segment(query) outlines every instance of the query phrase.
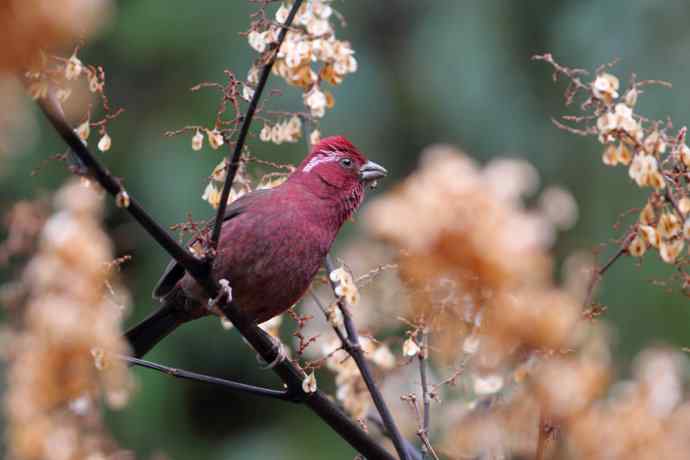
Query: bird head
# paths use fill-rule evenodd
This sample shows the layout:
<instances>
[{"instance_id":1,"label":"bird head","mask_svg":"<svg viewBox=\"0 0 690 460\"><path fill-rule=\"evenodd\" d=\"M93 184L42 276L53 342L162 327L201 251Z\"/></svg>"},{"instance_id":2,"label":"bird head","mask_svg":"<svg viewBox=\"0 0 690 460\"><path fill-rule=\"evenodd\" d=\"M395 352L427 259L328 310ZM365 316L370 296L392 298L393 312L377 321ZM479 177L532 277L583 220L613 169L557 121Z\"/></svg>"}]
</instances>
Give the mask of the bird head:
<instances>
[{"instance_id":1,"label":"bird head","mask_svg":"<svg viewBox=\"0 0 690 460\"><path fill-rule=\"evenodd\" d=\"M317 196L343 204L343 211L347 218L359 207L363 198L365 188L375 185L377 180L387 175L386 169L376 163L368 160L352 143L342 136L331 136L323 139L314 145L309 155L298 165L292 179L300 182L305 185Z\"/></svg>"},{"instance_id":2,"label":"bird head","mask_svg":"<svg viewBox=\"0 0 690 460\"><path fill-rule=\"evenodd\" d=\"M372 185L379 179L387 175L386 169L376 163L368 160L352 143L342 136L331 136L323 139L314 145L310 153L300 164L296 169L302 176L317 179L332 187L343 191L347 191Z\"/></svg>"}]
</instances>

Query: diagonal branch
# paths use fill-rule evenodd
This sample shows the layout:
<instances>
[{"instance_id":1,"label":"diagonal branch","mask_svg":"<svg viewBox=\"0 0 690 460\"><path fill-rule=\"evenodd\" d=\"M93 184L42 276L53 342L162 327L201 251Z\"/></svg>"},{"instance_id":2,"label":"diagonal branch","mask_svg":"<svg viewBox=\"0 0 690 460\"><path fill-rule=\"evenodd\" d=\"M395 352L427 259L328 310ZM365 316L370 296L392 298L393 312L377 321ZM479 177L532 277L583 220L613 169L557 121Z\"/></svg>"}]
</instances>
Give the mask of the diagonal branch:
<instances>
[{"instance_id":1,"label":"diagonal branch","mask_svg":"<svg viewBox=\"0 0 690 460\"><path fill-rule=\"evenodd\" d=\"M360 372L375 405L387 430L401 460L407 460L409 457L405 445L405 441L400 433L380 391L373 378L367 362L364 357L358 334L347 305L346 306L344 299L338 297L338 306L343 316L343 320L347 336L347 342L343 344L348 352L354 360ZM325 260L325 267L329 275L335 268L330 253ZM328 275L333 290L337 286Z\"/></svg>"},{"instance_id":2,"label":"diagonal branch","mask_svg":"<svg viewBox=\"0 0 690 460\"><path fill-rule=\"evenodd\" d=\"M226 159L226 164L228 169L221 195L211 239L210 251L214 253L219 241L222 226L229 195L236 174L239 167L241 153L245 143L253 117L265 87L272 68L276 58L277 53L281 46L286 35L288 29L292 23L303 0L295 0L287 18L278 36L277 41L268 61L263 68L258 83L244 117L243 121L234 150L230 156Z\"/></svg>"},{"instance_id":3,"label":"diagonal branch","mask_svg":"<svg viewBox=\"0 0 690 460\"><path fill-rule=\"evenodd\" d=\"M39 99L37 103L52 125L79 160L81 165L86 168L88 173L109 193L116 197L120 197L120 201L124 204L127 210L134 218L156 241L162 247L190 273L203 274L205 269L203 262L179 245L142 207L133 197L129 196L124 188L112 174L98 162L75 132L66 122L60 105L52 90L48 97Z\"/></svg>"},{"instance_id":4,"label":"diagonal branch","mask_svg":"<svg viewBox=\"0 0 690 460\"><path fill-rule=\"evenodd\" d=\"M344 413L320 390L306 395L301 388L302 382L306 376L303 370L289 360L281 359L273 368L293 394L301 395L300 402L306 405L356 450L370 460L393 460L393 456L385 449L377 443ZM57 100L53 98L47 98L37 101L52 125L103 188L114 197L122 196L124 190L107 169L101 166L65 120ZM216 298L220 287L210 276L204 265L181 247L130 197L128 211L171 257L183 266L198 283L206 289L210 298ZM279 352L272 339L246 316L235 302L223 302L218 306L265 362L274 362L279 356Z\"/></svg>"}]
</instances>

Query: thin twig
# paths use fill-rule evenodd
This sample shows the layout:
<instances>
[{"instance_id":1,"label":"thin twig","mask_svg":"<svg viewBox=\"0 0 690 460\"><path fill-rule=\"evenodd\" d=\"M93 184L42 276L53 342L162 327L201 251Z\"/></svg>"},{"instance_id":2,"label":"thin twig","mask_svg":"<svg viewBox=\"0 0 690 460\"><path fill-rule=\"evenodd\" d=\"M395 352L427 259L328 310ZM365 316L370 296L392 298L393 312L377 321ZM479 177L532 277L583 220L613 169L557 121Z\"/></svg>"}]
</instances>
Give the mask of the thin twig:
<instances>
[{"instance_id":1,"label":"thin twig","mask_svg":"<svg viewBox=\"0 0 690 460\"><path fill-rule=\"evenodd\" d=\"M156 363L129 356L122 355L118 355L119 358L132 365L146 368L154 370L176 378L209 383L258 396L274 398L280 400L289 401L294 396L289 390L276 390L245 384L224 379L166 366Z\"/></svg>"},{"instance_id":2,"label":"thin twig","mask_svg":"<svg viewBox=\"0 0 690 460\"><path fill-rule=\"evenodd\" d=\"M420 375L420 382L422 393L423 406L422 423L418 434L425 448L422 451L422 457L425 458L428 451L436 460L439 459L433 448L428 437L430 426L430 396L428 391L427 374L428 344L428 332L425 326L421 329L422 337L422 348L418 356Z\"/></svg>"},{"instance_id":3,"label":"thin twig","mask_svg":"<svg viewBox=\"0 0 690 460\"><path fill-rule=\"evenodd\" d=\"M630 231L623 240L620 247L615 254L611 256L607 262L603 266L592 271L592 275L586 293L584 304L584 308L588 308L592 302L595 288L606 271L623 255L627 252L629 244L631 243L635 236L635 231Z\"/></svg>"},{"instance_id":4,"label":"thin twig","mask_svg":"<svg viewBox=\"0 0 690 460\"><path fill-rule=\"evenodd\" d=\"M233 153L225 160L229 167L222 191L220 201L212 234L210 245L211 253L214 253L217 247L224 218L225 210L227 206L227 202L232 185L239 166L240 158L253 117L275 61L277 53L280 48L285 37L288 29L292 23L303 0L295 0L283 27L280 31L274 48L268 61L264 66L254 93L242 122L237 141Z\"/></svg>"},{"instance_id":5,"label":"thin twig","mask_svg":"<svg viewBox=\"0 0 690 460\"><path fill-rule=\"evenodd\" d=\"M378 413L370 412L367 416L367 420L372 423L386 436L390 437ZM405 446L407 452L411 460L423 460L421 452L415 447L412 443L405 439L403 439Z\"/></svg>"},{"instance_id":6,"label":"thin twig","mask_svg":"<svg viewBox=\"0 0 690 460\"><path fill-rule=\"evenodd\" d=\"M374 381L367 363L364 357L358 334L353 322L352 317L347 306L342 298L338 298L338 306L343 316L343 320L349 345L346 349L350 354L355 362L360 372L375 405L388 432L399 456L401 460L406 460L409 458L403 438L398 429L388 407L385 402L380 390ZM325 261L326 272L329 274L336 268L329 254ZM336 285L328 276L332 288L335 289Z\"/></svg>"}]
</instances>

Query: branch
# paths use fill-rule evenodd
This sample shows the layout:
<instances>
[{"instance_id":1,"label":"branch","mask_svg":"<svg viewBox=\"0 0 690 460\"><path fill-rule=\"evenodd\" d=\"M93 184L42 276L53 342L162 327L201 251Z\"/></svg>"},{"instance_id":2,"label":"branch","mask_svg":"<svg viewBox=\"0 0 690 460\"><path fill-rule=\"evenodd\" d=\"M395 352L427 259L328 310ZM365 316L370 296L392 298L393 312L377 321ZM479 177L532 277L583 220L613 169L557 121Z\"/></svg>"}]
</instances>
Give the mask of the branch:
<instances>
[{"instance_id":1,"label":"branch","mask_svg":"<svg viewBox=\"0 0 690 460\"><path fill-rule=\"evenodd\" d=\"M343 299L339 297L337 303L342 314L348 341L342 344L354 360L360 372L375 405L389 434L399 456L401 460L408 460L408 454L406 450L404 440L399 431L378 387L374 381L367 363L364 357L358 334L348 308ZM330 255L326 255L325 266L329 275L335 268ZM335 289L336 285L328 276L332 288Z\"/></svg>"},{"instance_id":2,"label":"branch","mask_svg":"<svg viewBox=\"0 0 690 460\"><path fill-rule=\"evenodd\" d=\"M413 444L405 439L403 439L404 444L407 452L411 460L424 460L421 453L419 451ZM379 415L375 413L371 412L367 416L368 421L372 422L385 436L390 437L389 433L387 432Z\"/></svg>"},{"instance_id":3,"label":"branch","mask_svg":"<svg viewBox=\"0 0 690 460\"><path fill-rule=\"evenodd\" d=\"M428 451L435 460L439 459L433 448L428 437L430 422L430 397L428 389L427 378L428 340L428 332L425 325L422 329L422 348L418 355L420 373L420 377L423 403L423 420L418 434L423 444L422 457L425 458Z\"/></svg>"},{"instance_id":4,"label":"branch","mask_svg":"<svg viewBox=\"0 0 690 460\"><path fill-rule=\"evenodd\" d=\"M176 378L209 383L258 396L267 397L285 401L293 400L295 395L290 390L274 390L241 383L206 375L166 366L134 357L122 355L117 355L118 358L132 365L146 368L154 370Z\"/></svg>"},{"instance_id":5,"label":"branch","mask_svg":"<svg viewBox=\"0 0 690 460\"><path fill-rule=\"evenodd\" d=\"M211 253L214 253L218 245L228 199L239 165L241 153L245 143L252 120L270 74L278 52L286 35L288 29L292 23L303 0L295 0L288 16L278 36L277 41L268 62L264 66L256 88L245 115L243 121L233 153L225 160L228 166L228 170L221 195L211 239L210 247Z\"/></svg>"},{"instance_id":6,"label":"branch","mask_svg":"<svg viewBox=\"0 0 690 460\"><path fill-rule=\"evenodd\" d=\"M304 393L301 388L302 382L305 377L303 370L291 362L283 359L273 369L288 387L288 391L296 392L302 396L301 402L306 405L355 449L368 459L394 460L391 454L378 444L333 403L325 394L319 391L309 394ZM219 291L217 283L212 279L205 265L176 243L143 209L135 200L128 196L129 202L127 208L130 213L170 256L183 266L198 283L205 288L210 298L216 298ZM115 198L121 197L125 191L108 170L101 166L67 123L56 100L52 97L38 100L39 105L52 125L103 188ZM271 338L247 317L235 303L223 302L219 307L265 362L274 362L279 355Z\"/></svg>"},{"instance_id":7,"label":"branch","mask_svg":"<svg viewBox=\"0 0 690 460\"><path fill-rule=\"evenodd\" d=\"M606 271L623 255L627 252L629 246L636 234L635 229L632 229L624 238L619 249L610 258L602 267L594 269L587 289L584 304L584 308L588 308L592 302L595 288Z\"/></svg>"},{"instance_id":8,"label":"branch","mask_svg":"<svg viewBox=\"0 0 690 460\"><path fill-rule=\"evenodd\" d=\"M146 212L136 200L127 193L118 180L114 178L112 174L98 162L75 132L64 119L63 111L53 91L49 91L49 96L37 100L39 106L54 128L80 161L80 165L86 168L88 173L109 193L118 199L135 219L156 241L164 249L190 273L198 275L204 274L206 269L204 263L182 247Z\"/></svg>"}]
</instances>

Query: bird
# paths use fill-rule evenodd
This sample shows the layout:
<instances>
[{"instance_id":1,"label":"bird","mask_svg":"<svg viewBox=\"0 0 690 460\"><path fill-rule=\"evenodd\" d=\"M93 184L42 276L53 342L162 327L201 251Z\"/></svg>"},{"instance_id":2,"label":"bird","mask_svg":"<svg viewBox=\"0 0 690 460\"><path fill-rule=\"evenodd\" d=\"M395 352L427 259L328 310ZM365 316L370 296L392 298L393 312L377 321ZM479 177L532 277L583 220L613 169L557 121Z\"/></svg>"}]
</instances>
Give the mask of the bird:
<instances>
[{"instance_id":1,"label":"bird","mask_svg":"<svg viewBox=\"0 0 690 460\"><path fill-rule=\"evenodd\" d=\"M295 304L304 295L321 266L343 224L356 212L364 199L365 191L387 175L387 169L369 160L344 136L330 136L313 145L309 153L284 182L274 188L253 190L230 203L225 212L216 254L212 262L210 274L215 281L227 280L234 300L242 311L258 324L277 316ZM176 261L170 261L152 295L161 304L153 313L125 333L133 357L141 358L180 325L209 314L207 293Z\"/></svg>"}]
</instances>

